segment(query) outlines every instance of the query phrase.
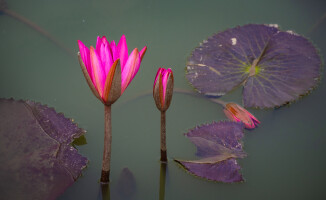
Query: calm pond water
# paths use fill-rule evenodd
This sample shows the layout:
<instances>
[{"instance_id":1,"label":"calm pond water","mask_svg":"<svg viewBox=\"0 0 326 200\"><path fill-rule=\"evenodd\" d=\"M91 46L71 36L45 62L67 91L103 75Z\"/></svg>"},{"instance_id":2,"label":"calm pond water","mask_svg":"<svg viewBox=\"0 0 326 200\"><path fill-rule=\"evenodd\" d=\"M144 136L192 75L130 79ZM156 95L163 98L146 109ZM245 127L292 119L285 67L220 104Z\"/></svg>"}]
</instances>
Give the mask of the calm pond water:
<instances>
[{"instance_id":1,"label":"calm pond water","mask_svg":"<svg viewBox=\"0 0 326 200\"><path fill-rule=\"evenodd\" d=\"M160 126L160 114L156 107L151 94L130 101L131 98L152 89L154 77L159 66L170 67L174 70L175 87L187 90L191 89L185 77L185 63L192 50L202 41L214 33L239 25L250 23L279 24L282 30L293 30L309 38L320 50L322 57L325 57L326 47L326 2L322 0L273 0L222 1L206 0L197 1L177 0L154 1L144 0L69 0L7 0L8 8L33 22L47 31L70 50L72 54L21 22L7 15L0 15L0 57L1 61L0 74L0 97L34 100L55 108L57 112L64 112L66 117L73 118L80 127L87 130L86 137L88 144L78 147L80 153L89 159L90 163L76 183L66 190L58 199L102 199L102 194L99 182L103 147L104 119L103 105L93 96L84 79L76 55L78 50L77 39L82 40L87 46L95 44L97 35L106 35L111 40L119 40L122 34L126 35L129 48L148 46L148 50L143 60L139 73L120 99L112 106L113 145L112 150L111 195L117 190L120 172L127 167L134 175L136 186L132 199L159 199L160 171L159 153ZM310 95L291 105L272 110L250 110L261 122L260 127L252 131L245 131L244 148L249 157L239 160L246 182L238 184L229 184L217 183L200 179L188 174L173 162L173 158L195 159L195 147L183 134L197 125L226 119L220 106L203 98L175 93L171 106L167 112L167 144L169 161L166 174L165 199L323 199L326 194L325 186L326 174L326 125L324 118L326 111L326 84L323 78L318 88ZM222 99L241 103L241 91L237 90Z\"/></svg>"}]
</instances>

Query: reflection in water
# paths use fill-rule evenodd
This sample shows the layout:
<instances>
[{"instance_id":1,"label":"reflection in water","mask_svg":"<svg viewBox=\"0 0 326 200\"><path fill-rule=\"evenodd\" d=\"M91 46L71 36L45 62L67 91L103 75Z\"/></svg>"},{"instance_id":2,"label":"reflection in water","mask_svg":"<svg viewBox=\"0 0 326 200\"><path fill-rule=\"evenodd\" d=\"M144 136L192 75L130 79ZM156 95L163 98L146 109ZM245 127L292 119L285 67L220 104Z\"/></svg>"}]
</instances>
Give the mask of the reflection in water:
<instances>
[{"instance_id":1,"label":"reflection in water","mask_svg":"<svg viewBox=\"0 0 326 200\"><path fill-rule=\"evenodd\" d=\"M159 200L164 200L165 198L165 191L166 175L167 164L166 162L162 162L161 164L160 171L160 177L159 192Z\"/></svg>"},{"instance_id":2,"label":"reflection in water","mask_svg":"<svg viewBox=\"0 0 326 200\"><path fill-rule=\"evenodd\" d=\"M136 182L133 174L128 168L124 168L121 172L120 175L119 180L118 178L117 184L114 188L113 194L112 196L114 200L116 199L127 200L135 199L136 189Z\"/></svg>"},{"instance_id":3,"label":"reflection in water","mask_svg":"<svg viewBox=\"0 0 326 200\"><path fill-rule=\"evenodd\" d=\"M7 3L5 0L0 0L0 11L4 10L8 8Z\"/></svg>"},{"instance_id":4,"label":"reflection in water","mask_svg":"<svg viewBox=\"0 0 326 200\"><path fill-rule=\"evenodd\" d=\"M326 11L316 22L309 30L308 33L309 34L313 33L319 26L320 28L320 26L323 22L324 20L325 22L326 16Z\"/></svg>"},{"instance_id":5,"label":"reflection in water","mask_svg":"<svg viewBox=\"0 0 326 200\"><path fill-rule=\"evenodd\" d=\"M73 56L75 56L75 53L70 49L62 42L56 38L51 34L47 31L42 28L30 20L13 11L9 9L6 1L4 0L0 0L0 13L2 13L15 19L27 25L31 28L38 32L44 36L51 41L59 47L64 50L69 54Z\"/></svg>"},{"instance_id":6,"label":"reflection in water","mask_svg":"<svg viewBox=\"0 0 326 200\"><path fill-rule=\"evenodd\" d=\"M110 184L102 184L101 182L100 187L101 185L101 191L98 199L101 200L99 199L106 200L110 200Z\"/></svg>"},{"instance_id":7,"label":"reflection in water","mask_svg":"<svg viewBox=\"0 0 326 200\"><path fill-rule=\"evenodd\" d=\"M118 180L116 183L112 182L111 183L112 184L113 184L112 188L112 192L110 191L110 182L109 184L101 184L101 190L99 194L99 198L98 199L106 200L110 200L112 196L112 200L133 200L137 197L135 197L136 193L136 182L133 174L128 168L124 168L121 172Z\"/></svg>"},{"instance_id":8,"label":"reflection in water","mask_svg":"<svg viewBox=\"0 0 326 200\"><path fill-rule=\"evenodd\" d=\"M87 141L85 135L81 135L80 137L74 139L72 143L71 144L75 149L76 147L77 146L81 146L87 144ZM83 130L83 132L87 133L86 132L86 131Z\"/></svg>"}]
</instances>

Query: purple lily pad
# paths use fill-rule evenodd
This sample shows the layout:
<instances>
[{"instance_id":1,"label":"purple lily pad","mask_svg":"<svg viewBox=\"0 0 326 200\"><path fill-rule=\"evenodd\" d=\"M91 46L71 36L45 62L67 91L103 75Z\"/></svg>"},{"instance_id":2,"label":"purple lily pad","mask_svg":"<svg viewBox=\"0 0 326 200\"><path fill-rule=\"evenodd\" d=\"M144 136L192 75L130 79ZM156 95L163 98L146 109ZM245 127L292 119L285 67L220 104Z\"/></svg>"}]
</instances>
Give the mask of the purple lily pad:
<instances>
[{"instance_id":1,"label":"purple lily pad","mask_svg":"<svg viewBox=\"0 0 326 200\"><path fill-rule=\"evenodd\" d=\"M242 140L244 129L244 124L242 123L224 121L226 122L214 122L211 124L203 125L189 131L186 135L197 147L197 156L201 157L201 159L192 161L180 160L175 159L175 161L182 165L186 170L195 175L210 180L224 182L228 183L233 182L239 182L243 181L242 175L240 171L241 167L237 164L236 158L242 158L246 157L246 153L242 149L241 138Z\"/></svg>"},{"instance_id":2,"label":"purple lily pad","mask_svg":"<svg viewBox=\"0 0 326 200\"><path fill-rule=\"evenodd\" d=\"M237 87L243 84L243 101L245 107L270 108L276 107L296 100L300 97L309 93L312 89L316 87L321 75L321 59L315 47L305 38L291 31L282 31L278 29L277 25L264 25L248 24L250 25L239 26L216 34L201 43L192 53L192 55L188 58L186 76L189 81L199 92L209 96L222 96Z\"/></svg>"},{"instance_id":3,"label":"purple lily pad","mask_svg":"<svg viewBox=\"0 0 326 200\"><path fill-rule=\"evenodd\" d=\"M240 173L241 168L238 164L235 158L229 158L229 159L223 160L219 162L210 164L211 163L201 163L201 164L190 162L192 161L176 161L179 163L187 170L191 173L202 178L204 178L210 180L228 183L237 182L243 182L243 178L241 172Z\"/></svg>"},{"instance_id":4,"label":"purple lily pad","mask_svg":"<svg viewBox=\"0 0 326 200\"><path fill-rule=\"evenodd\" d=\"M81 174L81 170L86 167L88 160L84 157L78 154L77 150L70 145L74 138L78 138L86 132L81 129L69 119L65 118L63 114L56 113L54 109L31 101L16 101L12 99L0 99L0 181L1 197L5 199L55 199L67 189Z\"/></svg>"}]
</instances>

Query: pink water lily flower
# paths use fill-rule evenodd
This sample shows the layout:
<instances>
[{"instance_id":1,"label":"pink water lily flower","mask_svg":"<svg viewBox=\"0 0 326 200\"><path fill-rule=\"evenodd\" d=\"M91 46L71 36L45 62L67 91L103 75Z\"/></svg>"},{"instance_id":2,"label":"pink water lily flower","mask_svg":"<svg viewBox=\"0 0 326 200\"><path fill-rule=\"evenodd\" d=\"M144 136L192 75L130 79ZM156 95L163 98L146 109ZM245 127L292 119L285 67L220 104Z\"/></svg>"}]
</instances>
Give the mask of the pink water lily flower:
<instances>
[{"instance_id":1,"label":"pink water lily flower","mask_svg":"<svg viewBox=\"0 0 326 200\"><path fill-rule=\"evenodd\" d=\"M79 57L81 66L83 70L86 79L95 96L101 100L105 104L109 105L119 98L136 75L139 69L141 61L147 49L146 45L139 53L137 48L134 49L129 56L125 35L123 35L117 45L113 39L110 43L105 36L101 37L97 37L96 47L90 46L90 48L86 47L79 39L78 42L80 52Z\"/></svg>"},{"instance_id":2,"label":"pink water lily flower","mask_svg":"<svg viewBox=\"0 0 326 200\"><path fill-rule=\"evenodd\" d=\"M153 91L153 96L156 103L157 107L159 110L163 111L167 110L170 104L172 99L173 89L174 80L173 77L173 73L171 69L170 68L166 69L162 68L159 68L156 75L154 82Z\"/></svg>"},{"instance_id":3,"label":"pink water lily flower","mask_svg":"<svg viewBox=\"0 0 326 200\"><path fill-rule=\"evenodd\" d=\"M246 128L248 129L252 129L256 127L260 123L256 117L255 117L249 112L245 109L239 105L231 102L232 103L229 103L225 104L224 112L227 117L231 120L237 122L242 122L244 123Z\"/></svg>"}]
</instances>

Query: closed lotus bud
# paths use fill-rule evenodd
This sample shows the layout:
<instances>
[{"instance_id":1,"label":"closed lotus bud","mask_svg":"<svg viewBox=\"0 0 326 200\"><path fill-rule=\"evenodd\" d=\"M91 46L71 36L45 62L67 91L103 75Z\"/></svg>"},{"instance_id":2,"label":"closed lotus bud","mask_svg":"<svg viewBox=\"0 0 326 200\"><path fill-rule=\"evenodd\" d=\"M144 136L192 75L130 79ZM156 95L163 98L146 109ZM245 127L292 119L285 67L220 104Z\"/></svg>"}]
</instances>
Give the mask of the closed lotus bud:
<instances>
[{"instance_id":1,"label":"closed lotus bud","mask_svg":"<svg viewBox=\"0 0 326 200\"><path fill-rule=\"evenodd\" d=\"M169 107L172 99L174 82L172 69L171 71L170 67L169 69L159 68L155 78L153 89L153 95L156 105L159 110L163 112L166 111Z\"/></svg>"},{"instance_id":2,"label":"closed lotus bud","mask_svg":"<svg viewBox=\"0 0 326 200\"><path fill-rule=\"evenodd\" d=\"M252 129L256 127L260 123L257 118L256 118L249 112L245 109L239 105L235 103L227 103L225 106L224 111L225 115L232 121L238 122L242 122L244 123L246 128L248 129Z\"/></svg>"}]
</instances>

